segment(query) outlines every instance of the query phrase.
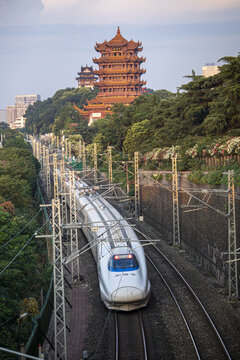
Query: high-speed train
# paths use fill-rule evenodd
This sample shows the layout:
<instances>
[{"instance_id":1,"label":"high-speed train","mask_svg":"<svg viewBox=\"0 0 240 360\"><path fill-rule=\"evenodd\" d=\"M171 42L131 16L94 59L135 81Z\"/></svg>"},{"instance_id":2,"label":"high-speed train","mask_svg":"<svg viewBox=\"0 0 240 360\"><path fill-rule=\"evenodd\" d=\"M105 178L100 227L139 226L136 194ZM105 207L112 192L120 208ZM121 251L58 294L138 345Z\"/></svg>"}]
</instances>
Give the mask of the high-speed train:
<instances>
[{"instance_id":1,"label":"high-speed train","mask_svg":"<svg viewBox=\"0 0 240 360\"><path fill-rule=\"evenodd\" d=\"M75 190L77 207L78 221L84 224L83 229L97 264L101 299L105 304L107 308L116 310L129 311L143 307L147 305L150 294L150 283L148 277L144 251L136 234L132 228L116 209L98 193L94 190L91 190L86 183L79 179L75 180ZM66 179L66 187L69 187L68 179Z\"/></svg>"}]
</instances>

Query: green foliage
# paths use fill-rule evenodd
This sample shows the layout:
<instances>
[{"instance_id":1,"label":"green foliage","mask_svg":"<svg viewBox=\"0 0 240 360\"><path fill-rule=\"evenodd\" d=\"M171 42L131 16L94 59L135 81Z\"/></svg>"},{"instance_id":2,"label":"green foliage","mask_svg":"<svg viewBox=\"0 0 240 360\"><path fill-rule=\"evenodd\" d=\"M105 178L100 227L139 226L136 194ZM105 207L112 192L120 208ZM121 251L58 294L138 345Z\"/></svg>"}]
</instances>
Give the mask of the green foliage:
<instances>
[{"instance_id":1,"label":"green foliage","mask_svg":"<svg viewBox=\"0 0 240 360\"><path fill-rule=\"evenodd\" d=\"M123 148L125 152L132 155L136 150L137 152L139 148L142 147L142 152L146 152L150 146L149 147L148 140L150 140L150 135L151 135L149 127L149 120L144 120L142 121L134 124L128 129L127 134L125 140L123 144Z\"/></svg>"},{"instance_id":2,"label":"green foliage","mask_svg":"<svg viewBox=\"0 0 240 360\"><path fill-rule=\"evenodd\" d=\"M12 201L17 206L26 206L31 200L32 195L36 189L36 182L40 165L33 156L31 150L22 137L17 135L15 138L7 138L4 147L0 151L0 197L6 201Z\"/></svg>"},{"instance_id":3,"label":"green foliage","mask_svg":"<svg viewBox=\"0 0 240 360\"><path fill-rule=\"evenodd\" d=\"M47 261L46 246L44 240L37 240L33 238L20 254L20 251L34 233L40 227L41 221L41 216L33 218L39 209L34 199L36 185L36 181L39 169L39 163L32 156L31 150L17 130L5 129L6 141L4 146L0 151L0 272L8 265L10 266L0 275L0 346L18 350L19 330L19 323L18 319L23 309L28 309L29 314L36 314L38 310L38 304L35 299L39 300L41 287L46 293L49 283L49 267ZM30 315L21 325L22 329L22 334L21 341L26 342L29 336L32 326ZM1 355L1 359L10 359L10 356ZM17 258L10 264L11 260L18 254ZM29 306L21 308L21 303ZM22 301L27 298L28 300Z\"/></svg>"},{"instance_id":4,"label":"green foliage","mask_svg":"<svg viewBox=\"0 0 240 360\"><path fill-rule=\"evenodd\" d=\"M8 127L9 129L9 125L5 122L0 122L0 134L6 130Z\"/></svg>"},{"instance_id":5,"label":"green foliage","mask_svg":"<svg viewBox=\"0 0 240 360\"><path fill-rule=\"evenodd\" d=\"M196 171L192 171L188 176L188 180L191 182L198 184L211 185L219 185L223 184L227 185L228 181L228 179L227 175L224 171L223 167L213 170L211 169L210 171L206 172L200 170ZM235 171L234 180L235 184L239 186L240 184L240 170L239 167L237 171Z\"/></svg>"},{"instance_id":6,"label":"green foliage","mask_svg":"<svg viewBox=\"0 0 240 360\"><path fill-rule=\"evenodd\" d=\"M221 136L240 136L240 55L233 57L225 57L219 60L224 64L220 68L220 74L208 77L198 76L194 71L188 76L189 82L181 86L176 95L164 89L146 93L140 96L129 106L122 104L116 104L111 108L112 114L96 122L88 128L87 122L82 120L80 116L72 106L74 102L81 107L90 99L96 96L97 90L81 89L66 89L57 91L53 97L42 102L38 102L27 110L27 131L35 133L42 133L52 131L59 135L63 130L67 135L80 133L86 143L90 144L97 140L98 144L105 149L109 144L119 151L133 152L138 150L142 153L153 149L181 145L183 154L185 149L192 146L198 141ZM186 159L183 167L188 168L191 163Z\"/></svg>"},{"instance_id":7,"label":"green foliage","mask_svg":"<svg viewBox=\"0 0 240 360\"><path fill-rule=\"evenodd\" d=\"M77 122L78 124L87 122L82 120L78 112L74 109L73 104L75 103L80 109L89 100L95 97L98 91L97 89L92 90L85 88L65 88L67 89L58 90L53 97L43 101L38 101L31 106L28 107L26 114L26 131L33 134L46 133L54 131L55 134L59 134L61 130L65 129L72 133L73 133L75 129L71 128L70 124Z\"/></svg>"},{"instance_id":8,"label":"green foliage","mask_svg":"<svg viewBox=\"0 0 240 360\"><path fill-rule=\"evenodd\" d=\"M9 201L13 202L16 206L20 207L28 205L31 199L31 194L30 187L27 181L25 180L20 179L16 178L13 178L9 175L1 175L0 178L0 195L4 200L5 201Z\"/></svg>"}]
</instances>

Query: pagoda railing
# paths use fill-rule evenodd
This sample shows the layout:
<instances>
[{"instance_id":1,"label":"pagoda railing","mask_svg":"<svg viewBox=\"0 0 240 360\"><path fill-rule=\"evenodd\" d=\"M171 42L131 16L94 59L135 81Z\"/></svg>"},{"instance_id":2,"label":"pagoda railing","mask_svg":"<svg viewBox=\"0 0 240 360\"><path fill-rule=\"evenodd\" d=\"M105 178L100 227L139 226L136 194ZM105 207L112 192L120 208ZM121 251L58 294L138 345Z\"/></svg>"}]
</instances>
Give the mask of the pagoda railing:
<instances>
[{"instance_id":1,"label":"pagoda railing","mask_svg":"<svg viewBox=\"0 0 240 360\"><path fill-rule=\"evenodd\" d=\"M145 85L146 83L146 81L141 81L138 79L134 80L119 80L113 81L115 80L108 81L104 81L94 82L95 85L99 87L102 86L134 86L139 85L137 86Z\"/></svg>"},{"instance_id":2,"label":"pagoda railing","mask_svg":"<svg viewBox=\"0 0 240 360\"><path fill-rule=\"evenodd\" d=\"M97 75L106 74L104 75L119 74L124 74L131 73L129 74L135 73L133 74L139 73L141 74L146 73L146 69L136 69L132 68L122 69L123 68L118 69L114 69L108 68L110 69L106 69L94 70L94 74Z\"/></svg>"},{"instance_id":3,"label":"pagoda railing","mask_svg":"<svg viewBox=\"0 0 240 360\"><path fill-rule=\"evenodd\" d=\"M146 60L146 58L135 56L129 57L131 56L107 56L109 57L93 58L92 59L94 63L107 63L112 62L116 63L117 62L121 63L126 62L145 62Z\"/></svg>"},{"instance_id":4,"label":"pagoda railing","mask_svg":"<svg viewBox=\"0 0 240 360\"><path fill-rule=\"evenodd\" d=\"M141 95L141 91L137 91L133 92L108 92L98 93L97 97L112 97L119 96L126 97L137 96Z\"/></svg>"}]
</instances>

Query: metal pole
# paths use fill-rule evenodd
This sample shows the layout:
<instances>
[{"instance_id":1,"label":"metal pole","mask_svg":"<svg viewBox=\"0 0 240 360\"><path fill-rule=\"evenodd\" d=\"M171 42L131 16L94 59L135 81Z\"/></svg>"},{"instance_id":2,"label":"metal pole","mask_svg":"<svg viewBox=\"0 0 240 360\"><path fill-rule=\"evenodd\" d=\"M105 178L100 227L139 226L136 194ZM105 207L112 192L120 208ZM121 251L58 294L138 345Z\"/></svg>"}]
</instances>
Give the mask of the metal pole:
<instances>
[{"instance_id":1,"label":"metal pole","mask_svg":"<svg viewBox=\"0 0 240 360\"><path fill-rule=\"evenodd\" d=\"M42 160L41 167L43 179L45 180L46 163L46 148L44 144L42 147Z\"/></svg>"},{"instance_id":2,"label":"metal pole","mask_svg":"<svg viewBox=\"0 0 240 360\"><path fill-rule=\"evenodd\" d=\"M135 215L137 218L140 214L140 195L139 178L139 152L135 152L134 155L134 160L135 178Z\"/></svg>"},{"instance_id":3,"label":"metal pole","mask_svg":"<svg viewBox=\"0 0 240 360\"><path fill-rule=\"evenodd\" d=\"M62 360L67 360L67 350L66 327L65 304L64 277L62 259L62 241L61 224L60 207L60 203L59 199L52 199L52 212L53 246L53 258L54 280L54 325L55 347L55 360L61 359Z\"/></svg>"},{"instance_id":4,"label":"metal pole","mask_svg":"<svg viewBox=\"0 0 240 360\"><path fill-rule=\"evenodd\" d=\"M112 183L113 180L112 175L112 147L110 146L108 146L108 175L109 183Z\"/></svg>"},{"instance_id":5,"label":"metal pole","mask_svg":"<svg viewBox=\"0 0 240 360\"><path fill-rule=\"evenodd\" d=\"M66 137L65 142L65 157L68 158L68 140Z\"/></svg>"},{"instance_id":6,"label":"metal pole","mask_svg":"<svg viewBox=\"0 0 240 360\"><path fill-rule=\"evenodd\" d=\"M56 200L59 196L58 180L57 163L57 154L53 154L53 167L54 183L54 199Z\"/></svg>"},{"instance_id":7,"label":"metal pole","mask_svg":"<svg viewBox=\"0 0 240 360\"><path fill-rule=\"evenodd\" d=\"M228 250L229 272L229 298L234 299L238 299L238 278L237 257L236 252L237 252L236 229L235 203L234 173L234 171L229 170L228 173Z\"/></svg>"},{"instance_id":8,"label":"metal pole","mask_svg":"<svg viewBox=\"0 0 240 360\"><path fill-rule=\"evenodd\" d=\"M71 151L71 142L69 140L69 159L71 159L71 154L72 156Z\"/></svg>"},{"instance_id":9,"label":"metal pole","mask_svg":"<svg viewBox=\"0 0 240 360\"><path fill-rule=\"evenodd\" d=\"M32 144L33 154L35 158L36 156L36 144L35 139L32 138Z\"/></svg>"},{"instance_id":10,"label":"metal pole","mask_svg":"<svg viewBox=\"0 0 240 360\"><path fill-rule=\"evenodd\" d=\"M126 182L127 182L126 186L127 196L129 194L130 190L129 176L128 171L128 164L126 161Z\"/></svg>"},{"instance_id":11,"label":"metal pole","mask_svg":"<svg viewBox=\"0 0 240 360\"><path fill-rule=\"evenodd\" d=\"M39 143L39 160L41 167L42 170L42 145L40 140Z\"/></svg>"},{"instance_id":12,"label":"metal pole","mask_svg":"<svg viewBox=\"0 0 240 360\"><path fill-rule=\"evenodd\" d=\"M61 173L60 178L61 179L60 183L61 189L60 188L61 196L61 209L62 223L65 224L68 222L67 212L67 208L66 191L66 184L65 167L65 163L63 158L60 163L60 169Z\"/></svg>"},{"instance_id":13,"label":"metal pole","mask_svg":"<svg viewBox=\"0 0 240 360\"><path fill-rule=\"evenodd\" d=\"M16 355L23 356L24 358L38 360L42 360L43 358L44 357L39 358L41 357L37 357L29 355L19 352L11 350L6 348L0 347L0 351L6 352L9 353Z\"/></svg>"},{"instance_id":14,"label":"metal pole","mask_svg":"<svg viewBox=\"0 0 240 360\"><path fill-rule=\"evenodd\" d=\"M40 142L36 141L36 157L39 161L39 143Z\"/></svg>"},{"instance_id":15,"label":"metal pole","mask_svg":"<svg viewBox=\"0 0 240 360\"><path fill-rule=\"evenodd\" d=\"M83 142L82 147L82 169L84 176L86 173L86 155L85 142Z\"/></svg>"},{"instance_id":16,"label":"metal pole","mask_svg":"<svg viewBox=\"0 0 240 360\"><path fill-rule=\"evenodd\" d=\"M97 181L97 173L98 169L97 158L97 145L98 144L94 143L93 155L94 165L94 181L95 185Z\"/></svg>"},{"instance_id":17,"label":"metal pole","mask_svg":"<svg viewBox=\"0 0 240 360\"><path fill-rule=\"evenodd\" d=\"M70 182L69 191L69 197L70 217L70 223L72 224L77 222L76 200L75 191L75 176L74 171L70 171L70 175L69 178ZM70 230L71 238L71 253L72 253L78 250L78 229L71 228ZM72 278L72 282L75 280L79 280L79 257L78 257L71 262L72 273L71 271Z\"/></svg>"},{"instance_id":18,"label":"metal pole","mask_svg":"<svg viewBox=\"0 0 240 360\"><path fill-rule=\"evenodd\" d=\"M178 189L178 183L177 164L177 157L172 156L172 183L173 203L173 246L180 247L180 233L179 214L179 208Z\"/></svg>"},{"instance_id":19,"label":"metal pole","mask_svg":"<svg viewBox=\"0 0 240 360\"><path fill-rule=\"evenodd\" d=\"M82 144L81 140L79 140L78 147L78 154L79 162L81 160L82 156Z\"/></svg>"},{"instance_id":20,"label":"metal pole","mask_svg":"<svg viewBox=\"0 0 240 360\"><path fill-rule=\"evenodd\" d=\"M51 178L50 165L49 150L47 147L46 152L46 177L47 191L47 195L50 200L51 197Z\"/></svg>"}]
</instances>

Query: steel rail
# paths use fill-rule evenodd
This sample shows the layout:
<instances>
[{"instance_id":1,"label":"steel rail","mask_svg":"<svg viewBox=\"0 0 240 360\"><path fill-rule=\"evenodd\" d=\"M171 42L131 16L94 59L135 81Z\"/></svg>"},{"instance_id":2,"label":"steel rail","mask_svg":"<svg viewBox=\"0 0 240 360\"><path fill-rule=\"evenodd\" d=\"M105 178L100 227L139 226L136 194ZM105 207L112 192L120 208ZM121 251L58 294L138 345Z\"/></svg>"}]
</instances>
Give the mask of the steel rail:
<instances>
[{"instance_id":1,"label":"steel rail","mask_svg":"<svg viewBox=\"0 0 240 360\"><path fill-rule=\"evenodd\" d=\"M145 335L143 323L141 312L140 311L138 312L139 316L140 324L142 336L144 350L144 354L145 360L149 359L148 358L147 353L147 348Z\"/></svg>"},{"instance_id":2,"label":"steel rail","mask_svg":"<svg viewBox=\"0 0 240 360\"><path fill-rule=\"evenodd\" d=\"M148 260L152 265L161 278L168 290L173 299L173 300L179 311L184 323L185 323L187 330L188 333L191 339L196 355L198 360L201 360L200 354L199 354L196 343L190 328L186 318L182 310L180 305L177 300L173 292L167 282L165 278L153 262L147 254L145 252L145 255Z\"/></svg>"},{"instance_id":3,"label":"steel rail","mask_svg":"<svg viewBox=\"0 0 240 360\"><path fill-rule=\"evenodd\" d=\"M143 348L142 354L144 358L144 360L148 360L147 351L147 347L145 335L143 322L141 314L141 311L138 311L137 314L138 325L140 330L142 346ZM118 318L119 314L115 311L114 315L115 319L115 360L119 360L121 358L120 349L119 343L120 343L119 324ZM130 316L133 314L129 314L130 321L132 321L132 319ZM136 332L135 335L136 337Z\"/></svg>"},{"instance_id":4,"label":"steel rail","mask_svg":"<svg viewBox=\"0 0 240 360\"><path fill-rule=\"evenodd\" d=\"M232 359L221 336L218 331L213 321L208 313L206 309L196 294L190 285L183 276L180 272L175 266L167 257L157 246L153 244L153 246L156 250L164 259L174 271L175 271L186 286L202 310L204 314L215 334L228 360L232 360ZM149 258L146 254L145 255Z\"/></svg>"},{"instance_id":5,"label":"steel rail","mask_svg":"<svg viewBox=\"0 0 240 360\"><path fill-rule=\"evenodd\" d=\"M118 325L117 314L116 312L114 313L115 319L115 360L118 360L119 358L119 338Z\"/></svg>"}]
</instances>

